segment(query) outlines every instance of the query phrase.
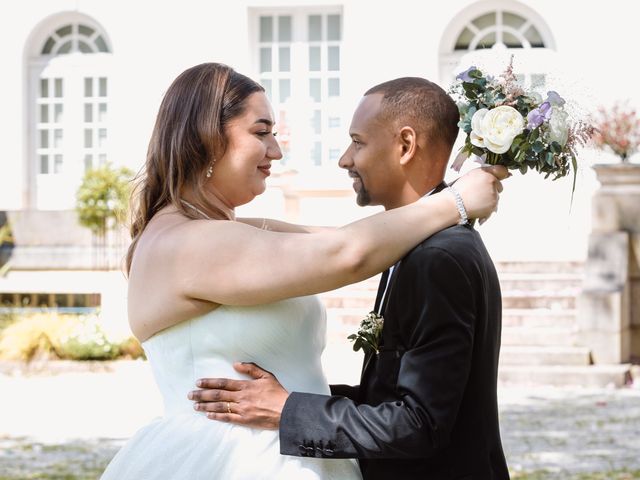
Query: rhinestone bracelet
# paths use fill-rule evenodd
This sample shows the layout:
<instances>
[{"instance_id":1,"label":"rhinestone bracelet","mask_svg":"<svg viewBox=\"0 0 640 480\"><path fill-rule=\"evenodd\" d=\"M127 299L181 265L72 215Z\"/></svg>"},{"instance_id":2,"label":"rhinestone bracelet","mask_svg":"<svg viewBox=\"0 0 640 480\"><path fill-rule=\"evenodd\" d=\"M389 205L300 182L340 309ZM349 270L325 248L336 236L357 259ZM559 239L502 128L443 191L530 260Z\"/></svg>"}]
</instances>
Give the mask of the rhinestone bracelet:
<instances>
[{"instance_id":1,"label":"rhinestone bracelet","mask_svg":"<svg viewBox=\"0 0 640 480\"><path fill-rule=\"evenodd\" d=\"M447 190L451 192L455 199L456 205L458 211L460 216L460 220L458 222L459 226L468 223L468 218L466 210L461 196L457 190L452 186L447 186Z\"/></svg>"}]
</instances>

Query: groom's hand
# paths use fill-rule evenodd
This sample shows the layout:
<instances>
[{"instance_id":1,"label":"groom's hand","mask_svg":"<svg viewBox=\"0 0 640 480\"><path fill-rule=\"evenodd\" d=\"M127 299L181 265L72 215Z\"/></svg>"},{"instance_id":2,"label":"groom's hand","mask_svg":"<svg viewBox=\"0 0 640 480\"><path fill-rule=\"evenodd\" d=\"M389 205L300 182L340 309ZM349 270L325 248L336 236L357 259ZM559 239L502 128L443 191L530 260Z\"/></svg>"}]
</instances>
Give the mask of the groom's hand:
<instances>
[{"instance_id":1,"label":"groom's hand","mask_svg":"<svg viewBox=\"0 0 640 480\"><path fill-rule=\"evenodd\" d=\"M194 410L206 412L209 419L239 424L256 428L269 429L275 429L279 427L281 412L289 394L281 385L273 374L262 369L253 363L234 363L234 369L240 373L250 376L254 380L237 380L222 378L209 378L199 379L195 384L202 389L189 392L188 399L195 401Z\"/></svg>"}]
</instances>

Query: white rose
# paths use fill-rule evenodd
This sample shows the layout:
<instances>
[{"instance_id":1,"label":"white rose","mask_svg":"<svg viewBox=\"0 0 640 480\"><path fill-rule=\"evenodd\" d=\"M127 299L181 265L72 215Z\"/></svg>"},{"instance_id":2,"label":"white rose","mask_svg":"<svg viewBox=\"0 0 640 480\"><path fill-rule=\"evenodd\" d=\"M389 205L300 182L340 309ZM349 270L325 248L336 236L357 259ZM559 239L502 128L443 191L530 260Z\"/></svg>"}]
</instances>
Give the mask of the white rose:
<instances>
[{"instance_id":1,"label":"white rose","mask_svg":"<svg viewBox=\"0 0 640 480\"><path fill-rule=\"evenodd\" d=\"M562 109L554 106L551 110L551 114L548 123L548 129L545 135L546 140L550 143L554 141L558 143L564 148L568 138L568 114Z\"/></svg>"},{"instance_id":2,"label":"white rose","mask_svg":"<svg viewBox=\"0 0 640 480\"><path fill-rule=\"evenodd\" d=\"M510 147L515 137L521 133L524 129L525 123L524 119L520 113L512 107L508 106L500 106L491 110L483 109L477 111L472 118L471 124L472 128L470 139L472 144L477 146L486 148L494 153L501 154L506 152Z\"/></svg>"},{"instance_id":3,"label":"white rose","mask_svg":"<svg viewBox=\"0 0 640 480\"><path fill-rule=\"evenodd\" d=\"M470 140L473 145L484 148L485 146L484 142L484 138L485 134L483 130L483 120L489 110L487 109L480 109L474 113L471 120L471 124L472 130L470 136Z\"/></svg>"}]
</instances>

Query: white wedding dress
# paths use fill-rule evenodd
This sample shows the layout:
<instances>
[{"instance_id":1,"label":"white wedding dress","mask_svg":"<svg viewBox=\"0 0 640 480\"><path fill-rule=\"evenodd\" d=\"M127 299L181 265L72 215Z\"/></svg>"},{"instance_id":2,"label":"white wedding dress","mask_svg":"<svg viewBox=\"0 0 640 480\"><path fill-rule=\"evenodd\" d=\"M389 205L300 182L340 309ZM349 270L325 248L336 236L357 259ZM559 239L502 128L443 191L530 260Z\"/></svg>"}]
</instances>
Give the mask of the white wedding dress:
<instances>
[{"instance_id":1,"label":"white wedding dress","mask_svg":"<svg viewBox=\"0 0 640 480\"><path fill-rule=\"evenodd\" d=\"M274 430L259 430L207 419L205 414L195 411L186 394L195 388L197 378L212 377L242 378L231 366L236 361L254 362L274 374L287 390L330 394L320 361L325 342L326 319L324 309L316 296L308 296L252 307L221 307L207 314L179 324L155 334L143 344L164 402L164 416L155 420L137 432L116 455L103 474L102 480L194 480L241 479L344 480L361 479L356 460L291 457L279 454L279 433Z\"/></svg>"}]
</instances>

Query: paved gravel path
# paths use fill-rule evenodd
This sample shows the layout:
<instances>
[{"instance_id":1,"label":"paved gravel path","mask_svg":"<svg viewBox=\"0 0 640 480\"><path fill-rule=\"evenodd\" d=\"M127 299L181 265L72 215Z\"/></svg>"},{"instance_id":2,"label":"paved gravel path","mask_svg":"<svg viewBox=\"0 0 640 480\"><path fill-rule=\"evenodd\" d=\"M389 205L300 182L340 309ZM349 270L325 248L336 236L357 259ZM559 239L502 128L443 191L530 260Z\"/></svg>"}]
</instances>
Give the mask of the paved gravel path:
<instances>
[{"instance_id":1,"label":"paved gravel path","mask_svg":"<svg viewBox=\"0 0 640 480\"><path fill-rule=\"evenodd\" d=\"M55 375L25 374L4 367L0 376L0 479L95 479L127 437L139 427L161 413L162 406L147 364L143 362L121 362L106 371L102 367L92 372L80 371L72 366L63 369ZM617 390L601 389L597 390L545 388L501 388L499 393L503 442L509 465L516 477L519 472L546 471L539 478L565 480L578 472L605 472L623 469L640 470L640 388L631 387ZM640 478L630 474L627 478Z\"/></svg>"},{"instance_id":2,"label":"paved gravel path","mask_svg":"<svg viewBox=\"0 0 640 480\"><path fill-rule=\"evenodd\" d=\"M545 470L549 472L548 478L563 479L578 472L605 472L625 469L640 470L640 388L584 390L574 389L530 388L526 390L511 388L500 390L501 429L506 456L511 470L515 472Z\"/></svg>"}]
</instances>

